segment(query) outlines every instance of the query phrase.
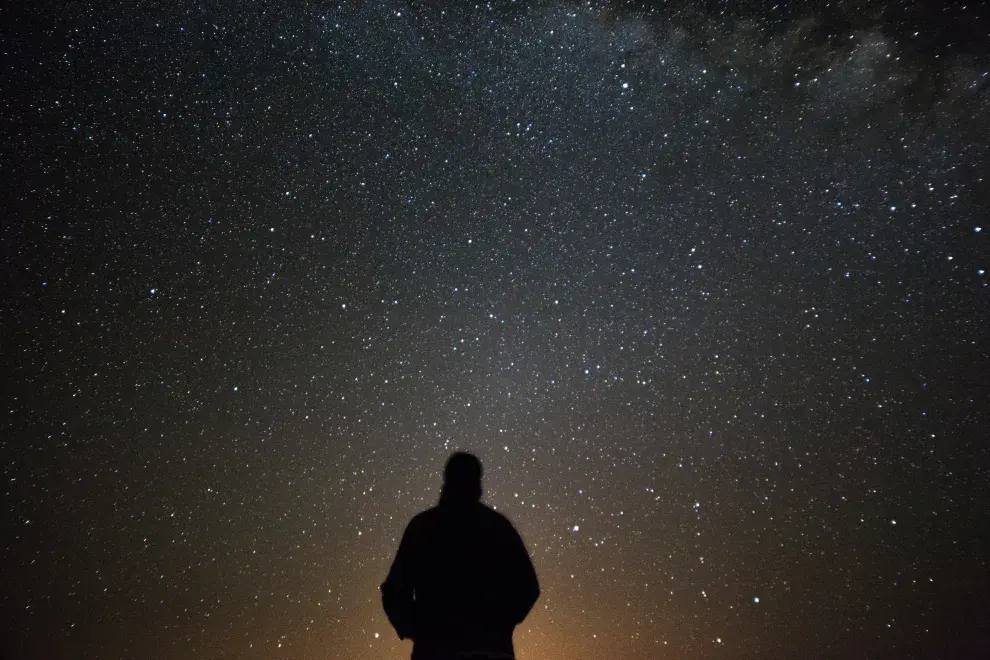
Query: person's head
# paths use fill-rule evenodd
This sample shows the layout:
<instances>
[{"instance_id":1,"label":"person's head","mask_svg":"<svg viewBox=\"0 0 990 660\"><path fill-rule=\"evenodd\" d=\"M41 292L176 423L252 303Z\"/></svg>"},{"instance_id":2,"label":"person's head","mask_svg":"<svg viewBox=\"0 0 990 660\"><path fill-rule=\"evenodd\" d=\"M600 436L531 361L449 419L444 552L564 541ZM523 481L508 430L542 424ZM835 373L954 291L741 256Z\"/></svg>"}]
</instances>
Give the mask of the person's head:
<instances>
[{"instance_id":1,"label":"person's head","mask_svg":"<svg viewBox=\"0 0 990 660\"><path fill-rule=\"evenodd\" d=\"M441 498L446 501L477 501L481 496L482 467L478 458L472 454L464 452L455 452L447 461L444 472L444 483Z\"/></svg>"}]
</instances>

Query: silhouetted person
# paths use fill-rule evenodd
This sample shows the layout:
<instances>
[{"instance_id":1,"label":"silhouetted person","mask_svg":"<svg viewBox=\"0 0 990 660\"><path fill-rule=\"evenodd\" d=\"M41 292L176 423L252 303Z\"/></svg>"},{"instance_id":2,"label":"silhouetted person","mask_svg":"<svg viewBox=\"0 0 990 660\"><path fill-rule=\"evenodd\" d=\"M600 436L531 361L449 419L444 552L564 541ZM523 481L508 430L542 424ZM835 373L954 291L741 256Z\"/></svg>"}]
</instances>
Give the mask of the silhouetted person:
<instances>
[{"instance_id":1,"label":"silhouetted person","mask_svg":"<svg viewBox=\"0 0 990 660\"><path fill-rule=\"evenodd\" d=\"M449 458L445 468L443 487L438 505L415 516L407 526L389 574L381 587L384 610L400 638L413 640L412 660L465 660L469 658L507 660L514 659L512 636L514 628L525 619L540 594L536 573L523 542L508 518L480 502L482 467L476 456L458 452Z\"/></svg>"}]
</instances>

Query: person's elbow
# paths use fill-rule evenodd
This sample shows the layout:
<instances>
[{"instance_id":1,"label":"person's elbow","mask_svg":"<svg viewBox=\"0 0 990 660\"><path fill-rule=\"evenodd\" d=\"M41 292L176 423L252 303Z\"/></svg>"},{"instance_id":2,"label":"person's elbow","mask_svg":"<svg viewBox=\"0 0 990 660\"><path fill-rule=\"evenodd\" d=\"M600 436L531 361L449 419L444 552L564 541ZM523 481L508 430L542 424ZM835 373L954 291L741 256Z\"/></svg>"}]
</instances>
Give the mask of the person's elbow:
<instances>
[{"instance_id":1,"label":"person's elbow","mask_svg":"<svg viewBox=\"0 0 990 660\"><path fill-rule=\"evenodd\" d=\"M532 608L538 600L541 594L540 588L538 584L534 583L530 592L529 605L527 612L532 609Z\"/></svg>"},{"instance_id":2,"label":"person's elbow","mask_svg":"<svg viewBox=\"0 0 990 660\"><path fill-rule=\"evenodd\" d=\"M537 601L541 593L538 584L533 581L519 596L517 614L515 618L516 625L522 623L529 614Z\"/></svg>"},{"instance_id":3,"label":"person's elbow","mask_svg":"<svg viewBox=\"0 0 990 660\"><path fill-rule=\"evenodd\" d=\"M540 596L540 583L536 581L535 575L533 579L529 584L529 587L527 595L530 603L535 603Z\"/></svg>"},{"instance_id":4,"label":"person's elbow","mask_svg":"<svg viewBox=\"0 0 990 660\"><path fill-rule=\"evenodd\" d=\"M528 586L534 604L541 594L541 591L538 578L531 564L528 574Z\"/></svg>"},{"instance_id":5,"label":"person's elbow","mask_svg":"<svg viewBox=\"0 0 990 660\"><path fill-rule=\"evenodd\" d=\"M412 592L390 581L387 580L381 584L380 589L383 606L386 612L390 616L401 615L408 607L411 603L412 599Z\"/></svg>"}]
</instances>

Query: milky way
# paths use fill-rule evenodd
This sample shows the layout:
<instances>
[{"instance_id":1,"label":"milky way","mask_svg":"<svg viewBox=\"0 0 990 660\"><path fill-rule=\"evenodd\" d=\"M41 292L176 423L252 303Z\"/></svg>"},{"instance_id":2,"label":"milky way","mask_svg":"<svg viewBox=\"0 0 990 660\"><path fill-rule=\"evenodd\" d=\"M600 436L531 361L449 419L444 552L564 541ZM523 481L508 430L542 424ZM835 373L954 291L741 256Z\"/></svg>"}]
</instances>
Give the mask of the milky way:
<instances>
[{"instance_id":1,"label":"milky way","mask_svg":"<svg viewBox=\"0 0 990 660\"><path fill-rule=\"evenodd\" d=\"M990 647L988 390L990 78L987 16L980 4L838 3L827 10L766 2L741 11L722 3L451 3L206 3L70 5L47 13L25 8L3 20L0 120L3 414L0 431L3 484L0 603L5 658L404 658L410 651L387 624L378 591L409 517L436 502L444 459L457 448L476 452L485 465L485 500L514 521L533 556L543 595L515 636L519 660L611 659L970 658Z\"/></svg>"}]
</instances>

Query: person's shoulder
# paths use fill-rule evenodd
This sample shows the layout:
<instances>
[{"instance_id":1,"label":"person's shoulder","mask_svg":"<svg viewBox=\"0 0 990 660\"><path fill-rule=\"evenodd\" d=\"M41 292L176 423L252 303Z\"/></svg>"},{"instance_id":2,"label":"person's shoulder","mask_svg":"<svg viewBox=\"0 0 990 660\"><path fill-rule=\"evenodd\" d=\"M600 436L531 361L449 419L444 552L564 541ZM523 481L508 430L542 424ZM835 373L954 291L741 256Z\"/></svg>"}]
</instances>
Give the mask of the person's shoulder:
<instances>
[{"instance_id":1,"label":"person's shoulder","mask_svg":"<svg viewBox=\"0 0 990 660\"><path fill-rule=\"evenodd\" d=\"M435 515L435 511L436 507L431 507L417 513L412 517L411 522L421 522L427 520Z\"/></svg>"},{"instance_id":2,"label":"person's shoulder","mask_svg":"<svg viewBox=\"0 0 990 660\"><path fill-rule=\"evenodd\" d=\"M514 526L508 516L484 503L479 503L482 510L482 514L494 524L505 527L514 528Z\"/></svg>"},{"instance_id":3,"label":"person's shoulder","mask_svg":"<svg viewBox=\"0 0 990 660\"><path fill-rule=\"evenodd\" d=\"M418 513L413 516L409 523L409 526L418 528L426 527L432 524L437 520L441 513L436 505Z\"/></svg>"},{"instance_id":4,"label":"person's shoulder","mask_svg":"<svg viewBox=\"0 0 990 660\"><path fill-rule=\"evenodd\" d=\"M429 509L414 514L406 525L404 532L404 538L406 542L415 545L420 544L423 539L431 536L431 530L435 528L435 520L431 514L431 510Z\"/></svg>"}]
</instances>

